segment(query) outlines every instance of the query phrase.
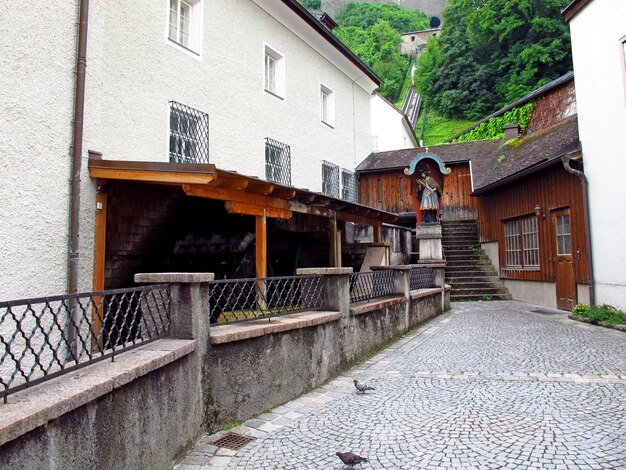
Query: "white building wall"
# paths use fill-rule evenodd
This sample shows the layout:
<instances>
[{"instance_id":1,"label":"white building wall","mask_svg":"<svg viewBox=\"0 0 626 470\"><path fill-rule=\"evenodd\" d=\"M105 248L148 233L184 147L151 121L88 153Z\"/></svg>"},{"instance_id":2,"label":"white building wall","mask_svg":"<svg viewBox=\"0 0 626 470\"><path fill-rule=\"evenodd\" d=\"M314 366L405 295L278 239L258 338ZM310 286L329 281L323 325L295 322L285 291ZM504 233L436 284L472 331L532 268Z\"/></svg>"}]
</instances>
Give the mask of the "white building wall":
<instances>
[{"instance_id":1,"label":"white building wall","mask_svg":"<svg viewBox=\"0 0 626 470\"><path fill-rule=\"evenodd\" d=\"M621 309L626 309L626 251L623 246L626 241L626 210L624 184L626 167L624 131L626 127L626 101L619 40L626 35L626 2L611 0L593 0L570 21L578 112L579 129L584 159L584 167L589 183L590 215L596 298L598 304L606 303Z\"/></svg>"},{"instance_id":2,"label":"white building wall","mask_svg":"<svg viewBox=\"0 0 626 470\"><path fill-rule=\"evenodd\" d=\"M410 129L402 113L378 94L374 93L371 98L371 124L372 144L371 151L378 152L408 148L416 148L415 138L412 134Z\"/></svg>"},{"instance_id":3,"label":"white building wall","mask_svg":"<svg viewBox=\"0 0 626 470\"><path fill-rule=\"evenodd\" d=\"M6 300L64 293L67 287L67 261L68 251L70 176L74 82L78 12L76 1L42 2L26 12L24 2L10 0L2 3L2 20L0 24L0 154L0 270L0 300Z\"/></svg>"},{"instance_id":4,"label":"white building wall","mask_svg":"<svg viewBox=\"0 0 626 470\"><path fill-rule=\"evenodd\" d=\"M369 112L369 93L251 0L213 0L204 2L203 44L200 57L180 49L166 38L169 1L148 2L138 9L136 4L115 0L101 6L102 24L91 30L90 45L101 51L99 67L89 68L88 93L99 93L101 118L90 113L89 119L100 122L100 130L89 143L89 147L101 151L106 159L157 161L168 161L168 101L175 100L209 114L210 162L222 168L264 178L264 137L270 137L291 146L293 185L321 192L321 160L327 160L350 170L369 153ZM285 56L285 92L282 100L263 90L265 42ZM334 92L336 116L334 130L320 121L320 81Z\"/></svg>"}]
</instances>

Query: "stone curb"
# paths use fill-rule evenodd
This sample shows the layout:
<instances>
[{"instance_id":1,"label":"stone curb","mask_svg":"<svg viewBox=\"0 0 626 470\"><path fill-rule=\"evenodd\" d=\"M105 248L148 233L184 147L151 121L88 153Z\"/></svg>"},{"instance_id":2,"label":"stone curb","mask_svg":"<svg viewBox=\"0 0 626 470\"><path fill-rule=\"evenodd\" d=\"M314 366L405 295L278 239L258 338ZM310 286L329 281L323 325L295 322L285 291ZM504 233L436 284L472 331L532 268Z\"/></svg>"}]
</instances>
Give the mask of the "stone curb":
<instances>
[{"instance_id":1,"label":"stone curb","mask_svg":"<svg viewBox=\"0 0 626 470\"><path fill-rule=\"evenodd\" d=\"M585 323L612 329L623 332L626 332L626 325L622 325L610 324L603 322L573 315L574 314L569 314L568 317L569 319Z\"/></svg>"}]
</instances>

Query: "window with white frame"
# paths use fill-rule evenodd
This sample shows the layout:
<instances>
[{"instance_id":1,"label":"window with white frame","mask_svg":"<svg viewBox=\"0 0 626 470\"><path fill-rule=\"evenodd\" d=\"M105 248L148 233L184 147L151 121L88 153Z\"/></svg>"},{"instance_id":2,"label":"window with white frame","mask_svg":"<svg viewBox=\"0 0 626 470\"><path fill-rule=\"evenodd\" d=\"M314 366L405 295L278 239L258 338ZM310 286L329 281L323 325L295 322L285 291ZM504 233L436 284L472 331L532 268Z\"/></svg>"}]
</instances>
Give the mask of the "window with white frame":
<instances>
[{"instance_id":1,"label":"window with white frame","mask_svg":"<svg viewBox=\"0 0 626 470\"><path fill-rule=\"evenodd\" d=\"M168 38L175 43L185 48L198 54L200 53L201 45L202 15L202 0L169 0L169 13Z\"/></svg>"},{"instance_id":2,"label":"window with white frame","mask_svg":"<svg viewBox=\"0 0 626 470\"><path fill-rule=\"evenodd\" d=\"M341 171L341 199L351 202L357 202L357 188L356 177L355 173L346 169L342 168Z\"/></svg>"},{"instance_id":3,"label":"window with white frame","mask_svg":"<svg viewBox=\"0 0 626 470\"><path fill-rule=\"evenodd\" d=\"M509 268L530 269L535 269L540 267L538 219L536 215L510 220L504 222L505 248L505 266Z\"/></svg>"},{"instance_id":4,"label":"window with white frame","mask_svg":"<svg viewBox=\"0 0 626 470\"><path fill-rule=\"evenodd\" d=\"M556 231L557 251L557 255L561 256L566 255L571 255L571 233L570 218L569 214L564 214L556 217Z\"/></svg>"},{"instance_id":5,"label":"window with white frame","mask_svg":"<svg viewBox=\"0 0 626 470\"><path fill-rule=\"evenodd\" d=\"M169 102L170 109L169 132L169 156L170 162L181 163L209 163L208 150L208 114L174 101Z\"/></svg>"},{"instance_id":6,"label":"window with white frame","mask_svg":"<svg viewBox=\"0 0 626 470\"><path fill-rule=\"evenodd\" d=\"M275 140L268 137L265 140L265 166L266 180L287 185L291 185L291 163L290 146L281 142Z\"/></svg>"},{"instance_id":7,"label":"window with white frame","mask_svg":"<svg viewBox=\"0 0 626 470\"><path fill-rule=\"evenodd\" d=\"M279 52L270 46L266 44L264 52L264 87L265 91L282 98L284 97L284 56Z\"/></svg>"},{"instance_id":8,"label":"window with white frame","mask_svg":"<svg viewBox=\"0 0 626 470\"><path fill-rule=\"evenodd\" d=\"M340 183L339 176L340 178L339 166L330 162L326 161L322 161L322 193L329 196L338 198L340 193Z\"/></svg>"},{"instance_id":9,"label":"window with white frame","mask_svg":"<svg viewBox=\"0 0 626 470\"><path fill-rule=\"evenodd\" d=\"M334 92L329 88L323 84L320 84L320 117L321 121L331 127L334 127L335 123L335 103Z\"/></svg>"}]
</instances>

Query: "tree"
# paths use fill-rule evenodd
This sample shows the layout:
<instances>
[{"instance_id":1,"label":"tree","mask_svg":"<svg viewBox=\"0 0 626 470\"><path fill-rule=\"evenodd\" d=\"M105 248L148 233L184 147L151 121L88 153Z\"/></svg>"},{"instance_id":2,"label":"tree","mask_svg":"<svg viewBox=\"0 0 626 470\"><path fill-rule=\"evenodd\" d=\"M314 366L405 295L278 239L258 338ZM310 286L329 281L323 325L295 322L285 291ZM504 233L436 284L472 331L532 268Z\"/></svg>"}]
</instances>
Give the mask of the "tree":
<instances>
[{"instance_id":1,"label":"tree","mask_svg":"<svg viewBox=\"0 0 626 470\"><path fill-rule=\"evenodd\" d=\"M428 45L418 64L417 87L435 109L446 116L476 119L520 98L535 89L559 77L571 69L571 53L568 27L560 16L561 9L568 4L568 0L451 0L444 12L444 24L441 34Z\"/></svg>"},{"instance_id":2,"label":"tree","mask_svg":"<svg viewBox=\"0 0 626 470\"><path fill-rule=\"evenodd\" d=\"M366 29L355 26L336 28L334 32L337 36L341 40L373 70L383 81L379 92L393 103L397 98L401 90L409 62L407 57L399 52L401 37L386 20L380 20L372 26Z\"/></svg>"},{"instance_id":3,"label":"tree","mask_svg":"<svg viewBox=\"0 0 626 470\"><path fill-rule=\"evenodd\" d=\"M363 3L349 2L343 10L338 14L336 19L339 25L344 26L355 26L364 29L372 28L379 20L386 20L398 33L402 33L420 30L427 29L429 25L429 18L423 13L419 11L403 9L395 4Z\"/></svg>"}]
</instances>

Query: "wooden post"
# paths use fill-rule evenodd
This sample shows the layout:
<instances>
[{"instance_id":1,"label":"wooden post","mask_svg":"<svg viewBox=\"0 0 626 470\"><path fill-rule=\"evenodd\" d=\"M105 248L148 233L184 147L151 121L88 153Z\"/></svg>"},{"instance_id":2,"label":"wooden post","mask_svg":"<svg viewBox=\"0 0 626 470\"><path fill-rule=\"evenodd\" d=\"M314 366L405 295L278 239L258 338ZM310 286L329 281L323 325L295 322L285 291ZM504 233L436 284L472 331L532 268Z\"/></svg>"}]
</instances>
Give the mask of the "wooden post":
<instances>
[{"instance_id":1,"label":"wooden post","mask_svg":"<svg viewBox=\"0 0 626 470\"><path fill-rule=\"evenodd\" d=\"M379 224L377 224L373 226L373 239L374 243L379 243L382 241L381 230L381 225Z\"/></svg>"},{"instance_id":2,"label":"wooden post","mask_svg":"<svg viewBox=\"0 0 626 470\"><path fill-rule=\"evenodd\" d=\"M337 221L335 217L328 218L329 224L329 267L339 267L337 252Z\"/></svg>"},{"instance_id":3,"label":"wooden post","mask_svg":"<svg viewBox=\"0 0 626 470\"><path fill-rule=\"evenodd\" d=\"M106 237L107 203L106 180L97 180L96 206L94 244L93 278L92 281L93 291L99 291L104 290L105 259ZM94 304L92 314L93 327L92 328L92 348L94 349L102 345L102 337L98 338L102 328L104 310L103 299L95 296L93 300Z\"/></svg>"},{"instance_id":4,"label":"wooden post","mask_svg":"<svg viewBox=\"0 0 626 470\"><path fill-rule=\"evenodd\" d=\"M267 230L265 209L263 215L256 217L256 278L263 278L267 277ZM257 281L257 305L260 310L264 310L268 307L265 300L266 288L265 281Z\"/></svg>"}]
</instances>

